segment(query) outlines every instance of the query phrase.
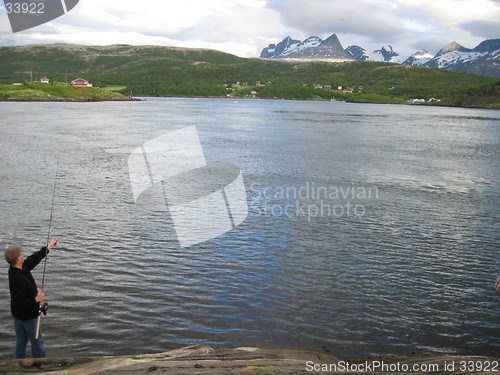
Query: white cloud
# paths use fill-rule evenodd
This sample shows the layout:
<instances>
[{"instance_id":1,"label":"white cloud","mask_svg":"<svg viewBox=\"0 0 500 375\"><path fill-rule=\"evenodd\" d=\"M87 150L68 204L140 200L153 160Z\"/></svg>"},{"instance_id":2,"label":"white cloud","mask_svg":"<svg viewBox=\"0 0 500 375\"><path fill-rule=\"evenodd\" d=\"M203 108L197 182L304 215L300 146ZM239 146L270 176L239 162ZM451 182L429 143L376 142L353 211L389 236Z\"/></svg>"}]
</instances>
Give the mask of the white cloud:
<instances>
[{"instance_id":1,"label":"white cloud","mask_svg":"<svg viewBox=\"0 0 500 375\"><path fill-rule=\"evenodd\" d=\"M85 44L153 44L215 49L243 56L259 56L261 49L272 43L276 43L288 35L296 39L303 39L313 34L325 38L335 32L345 47L355 43L369 50L391 43L397 52L410 54L423 47L434 53L445 44L455 40L471 49L484 39L498 37L498 20L500 16L499 2L494 0L282 0L143 0L80 0L77 6L67 14L47 24L15 34L8 28L8 20L4 9L0 6L0 45L61 42Z\"/></svg>"},{"instance_id":2,"label":"white cloud","mask_svg":"<svg viewBox=\"0 0 500 375\"><path fill-rule=\"evenodd\" d=\"M348 1L339 0L269 0L269 6L279 11L282 16L282 22L289 27L297 29L309 35L313 34L323 37L336 32L344 46L356 44L370 50L379 48L385 44L390 44L401 54L410 54L419 49L425 48L435 53L446 44L455 40L466 46L474 47L486 37L496 38L500 36L497 28L496 35L492 36L496 20L500 19L500 3L495 0L355 0Z\"/></svg>"},{"instance_id":3,"label":"white cloud","mask_svg":"<svg viewBox=\"0 0 500 375\"><path fill-rule=\"evenodd\" d=\"M347 1L341 0L269 0L269 6L279 11L282 16L283 22L288 26L297 28L308 34L322 35L335 33L339 34L346 33L365 36L374 39L383 39L388 40L393 39L404 30L399 19L394 14L391 8L384 4L372 1L356 0Z\"/></svg>"},{"instance_id":4,"label":"white cloud","mask_svg":"<svg viewBox=\"0 0 500 375\"><path fill-rule=\"evenodd\" d=\"M143 0L139 2L127 0L80 0L79 5L70 12L59 22L89 26L99 29L117 29L117 31L138 31L144 33L169 34L176 33L185 28L196 24L200 18L221 7L224 3L235 2L231 0L207 1L192 0L174 1Z\"/></svg>"},{"instance_id":5,"label":"white cloud","mask_svg":"<svg viewBox=\"0 0 500 375\"><path fill-rule=\"evenodd\" d=\"M14 34L7 28L0 31L0 44L5 45L33 43L44 43L59 42L103 45L123 43L136 44L154 44L200 48L211 48L243 56L258 56L261 49L271 42L273 38L278 37L290 30L280 24L279 15L276 11L266 8L266 0L187 0L179 1L141 0L140 2L128 0L80 0L77 6L65 15L47 24L22 32ZM8 22L4 9L0 14Z\"/></svg>"}]
</instances>

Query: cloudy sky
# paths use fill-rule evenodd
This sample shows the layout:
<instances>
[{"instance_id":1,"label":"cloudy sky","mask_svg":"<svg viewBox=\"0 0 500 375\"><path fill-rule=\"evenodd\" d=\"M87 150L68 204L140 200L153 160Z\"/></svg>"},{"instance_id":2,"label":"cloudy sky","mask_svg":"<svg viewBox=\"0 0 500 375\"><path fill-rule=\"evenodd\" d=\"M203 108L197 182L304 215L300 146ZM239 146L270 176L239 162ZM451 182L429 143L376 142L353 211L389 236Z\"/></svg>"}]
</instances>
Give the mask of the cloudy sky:
<instances>
[{"instance_id":1,"label":"cloudy sky","mask_svg":"<svg viewBox=\"0 0 500 375\"><path fill-rule=\"evenodd\" d=\"M355 43L371 51L389 43L400 54L411 54L423 48L434 54L446 44L456 41L466 47L473 48L484 39L500 38L500 0L80 0L75 8L66 14L46 24L17 33L12 33L4 4L10 0L5 0L0 7L0 46L59 42L81 44L146 44L216 49L244 57L259 56L261 50L271 43L277 43L287 36L301 40L313 35L324 38L336 32L344 48Z\"/></svg>"}]
</instances>

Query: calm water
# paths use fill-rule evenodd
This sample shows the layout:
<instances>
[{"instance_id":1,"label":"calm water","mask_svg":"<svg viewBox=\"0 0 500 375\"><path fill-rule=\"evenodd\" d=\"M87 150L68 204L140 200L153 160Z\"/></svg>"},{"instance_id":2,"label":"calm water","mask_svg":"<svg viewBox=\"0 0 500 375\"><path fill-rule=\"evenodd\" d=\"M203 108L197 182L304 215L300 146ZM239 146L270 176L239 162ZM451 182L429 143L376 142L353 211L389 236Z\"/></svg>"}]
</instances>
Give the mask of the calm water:
<instances>
[{"instance_id":1,"label":"calm water","mask_svg":"<svg viewBox=\"0 0 500 375\"><path fill-rule=\"evenodd\" d=\"M321 102L199 99L151 99L132 103L0 103L0 242L3 248L14 243L23 245L26 254L38 249L46 240L56 165L60 163L51 233L62 235L60 245L48 260L45 292L50 304L49 315L42 320L49 356L124 354L164 351L191 344L282 347L329 351L340 357L428 351L483 355L500 354L500 305L492 287L500 271L500 111ZM248 196L249 216L240 227L216 239L187 248L180 247L166 213L148 211L134 204L126 162L130 152L152 138L195 124L208 161L229 162L241 168ZM12 359L15 339L10 314L6 263L2 261L0 276L0 359ZM40 285L42 266L33 272Z\"/></svg>"}]
</instances>

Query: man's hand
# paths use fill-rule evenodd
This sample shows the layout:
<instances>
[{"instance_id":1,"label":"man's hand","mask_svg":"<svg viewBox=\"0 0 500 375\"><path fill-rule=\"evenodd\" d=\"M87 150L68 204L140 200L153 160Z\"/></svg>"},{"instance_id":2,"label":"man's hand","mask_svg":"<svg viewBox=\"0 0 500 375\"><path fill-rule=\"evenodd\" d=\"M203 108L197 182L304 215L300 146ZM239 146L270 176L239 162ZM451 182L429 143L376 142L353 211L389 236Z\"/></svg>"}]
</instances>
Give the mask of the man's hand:
<instances>
[{"instance_id":1,"label":"man's hand","mask_svg":"<svg viewBox=\"0 0 500 375\"><path fill-rule=\"evenodd\" d=\"M35 298L36 302L39 303L43 301L45 297L43 292L39 291L41 292L38 292L36 297Z\"/></svg>"},{"instance_id":2,"label":"man's hand","mask_svg":"<svg viewBox=\"0 0 500 375\"><path fill-rule=\"evenodd\" d=\"M57 240L52 240L52 242L51 240L47 246L48 249L50 250L56 246L58 242Z\"/></svg>"}]
</instances>

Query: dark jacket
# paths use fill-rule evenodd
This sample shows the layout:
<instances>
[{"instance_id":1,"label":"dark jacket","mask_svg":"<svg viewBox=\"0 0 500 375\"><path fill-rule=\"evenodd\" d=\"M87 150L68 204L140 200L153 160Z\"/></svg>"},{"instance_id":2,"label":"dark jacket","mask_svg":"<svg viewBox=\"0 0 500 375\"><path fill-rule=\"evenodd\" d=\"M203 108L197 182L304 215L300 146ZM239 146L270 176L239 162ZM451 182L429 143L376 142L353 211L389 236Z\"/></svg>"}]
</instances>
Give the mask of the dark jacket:
<instances>
[{"instance_id":1,"label":"dark jacket","mask_svg":"<svg viewBox=\"0 0 500 375\"><path fill-rule=\"evenodd\" d=\"M47 251L47 247L43 247L42 249L26 258L21 269L16 268L11 266L9 269L9 284L11 296L11 314L17 319L24 321L37 318L39 311L39 303L35 300L37 293L37 285L30 271L34 269L46 255Z\"/></svg>"}]
</instances>

